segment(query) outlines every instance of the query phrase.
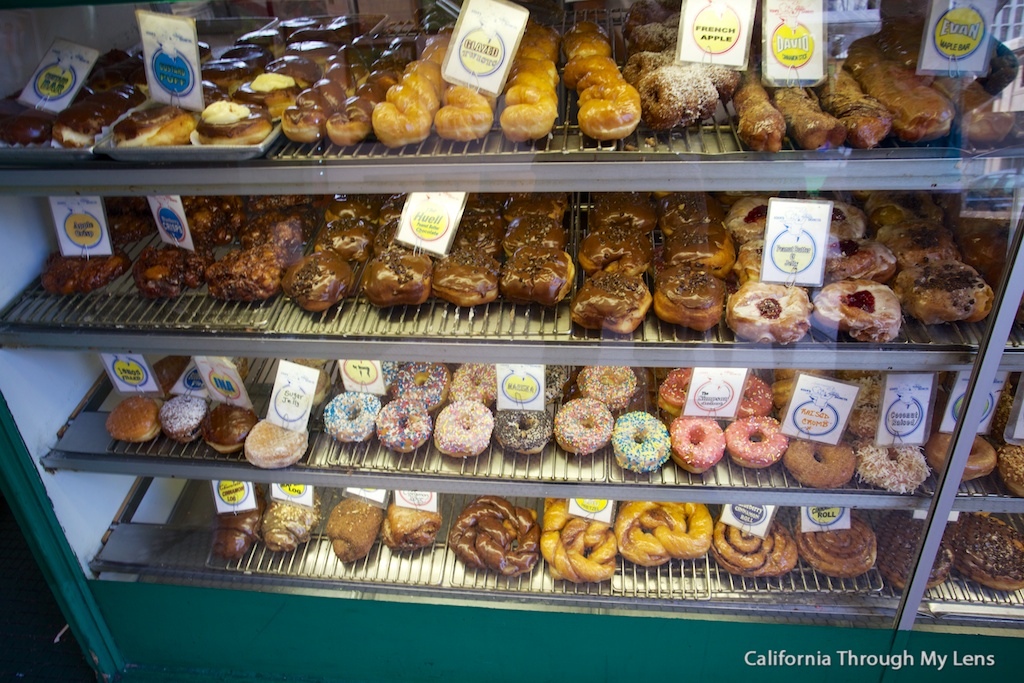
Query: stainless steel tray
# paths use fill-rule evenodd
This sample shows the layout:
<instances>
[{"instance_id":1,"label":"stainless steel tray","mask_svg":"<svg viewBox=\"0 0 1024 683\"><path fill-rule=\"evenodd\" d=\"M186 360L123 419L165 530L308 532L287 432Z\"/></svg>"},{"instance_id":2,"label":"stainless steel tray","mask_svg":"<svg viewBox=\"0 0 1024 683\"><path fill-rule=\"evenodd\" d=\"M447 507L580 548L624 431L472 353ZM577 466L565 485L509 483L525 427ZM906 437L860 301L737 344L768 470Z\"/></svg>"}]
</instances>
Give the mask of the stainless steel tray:
<instances>
[{"instance_id":1,"label":"stainless steel tray","mask_svg":"<svg viewBox=\"0 0 1024 683\"><path fill-rule=\"evenodd\" d=\"M119 147L113 143L113 136L109 134L99 141L93 149L96 154L102 154L119 161L133 162L170 163L214 162L234 162L262 158L281 135L281 124L277 123L269 135L257 145L189 145L154 147Z\"/></svg>"}]
</instances>

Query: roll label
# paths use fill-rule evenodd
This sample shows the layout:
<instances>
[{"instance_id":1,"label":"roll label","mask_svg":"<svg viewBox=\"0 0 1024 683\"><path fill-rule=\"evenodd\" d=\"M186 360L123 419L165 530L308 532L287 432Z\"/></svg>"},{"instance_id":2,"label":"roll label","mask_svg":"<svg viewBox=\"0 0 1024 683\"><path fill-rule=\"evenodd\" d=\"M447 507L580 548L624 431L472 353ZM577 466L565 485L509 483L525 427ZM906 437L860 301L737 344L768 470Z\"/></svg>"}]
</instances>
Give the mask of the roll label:
<instances>
[{"instance_id":1,"label":"roll label","mask_svg":"<svg viewBox=\"0 0 1024 683\"><path fill-rule=\"evenodd\" d=\"M496 364L497 383L498 385L497 410L545 410L545 401L544 366L540 365L508 364Z\"/></svg>"},{"instance_id":2,"label":"roll label","mask_svg":"<svg viewBox=\"0 0 1024 683\"><path fill-rule=\"evenodd\" d=\"M939 431L946 433L952 433L956 426L957 422L965 407L964 402L970 377L970 371L962 371L957 373L956 379L949 396ZM975 400L984 400L984 411L977 430L977 434L988 434L992 418L1008 377L1008 371L1001 371L996 373L991 387L977 387Z\"/></svg>"},{"instance_id":3,"label":"roll label","mask_svg":"<svg viewBox=\"0 0 1024 683\"><path fill-rule=\"evenodd\" d=\"M220 480L213 480L211 482L217 514L238 513L257 509L258 505L255 489L251 482Z\"/></svg>"},{"instance_id":4,"label":"roll label","mask_svg":"<svg viewBox=\"0 0 1024 683\"><path fill-rule=\"evenodd\" d=\"M615 508L615 501L600 499L568 499L568 514L574 516L600 522L606 524L611 525L613 521Z\"/></svg>"},{"instance_id":5,"label":"roll label","mask_svg":"<svg viewBox=\"0 0 1024 683\"><path fill-rule=\"evenodd\" d=\"M307 431L309 419L313 405L313 401L320 376L320 370L284 360L279 360L278 366L267 415L267 420L275 425L288 429L301 432Z\"/></svg>"},{"instance_id":6,"label":"roll label","mask_svg":"<svg viewBox=\"0 0 1024 683\"><path fill-rule=\"evenodd\" d=\"M468 193L460 192L428 192L424 193L410 193L403 208L400 224L395 240L417 250L421 250L443 257L448 254L463 213Z\"/></svg>"},{"instance_id":7,"label":"roll label","mask_svg":"<svg viewBox=\"0 0 1024 683\"><path fill-rule=\"evenodd\" d=\"M956 76L983 75L988 70L991 47L990 30L995 17L996 0L931 0L918 58L917 71L922 74L942 73Z\"/></svg>"},{"instance_id":8,"label":"roll label","mask_svg":"<svg viewBox=\"0 0 1024 683\"><path fill-rule=\"evenodd\" d=\"M769 199L762 261L761 282L814 287L821 286L824 278L825 258L833 206L832 201L780 199L774 197Z\"/></svg>"},{"instance_id":9,"label":"roll label","mask_svg":"<svg viewBox=\"0 0 1024 683\"><path fill-rule=\"evenodd\" d=\"M150 98L155 102L172 104L188 110L201 112L205 106L202 89L196 86L201 83L200 59L195 20L188 17L182 17L136 9L136 16L142 41L145 68Z\"/></svg>"},{"instance_id":10,"label":"roll label","mask_svg":"<svg viewBox=\"0 0 1024 683\"><path fill-rule=\"evenodd\" d=\"M859 392L859 386L803 373L798 373L791 398L781 428L782 433L792 437L834 445L840 441Z\"/></svg>"},{"instance_id":11,"label":"roll label","mask_svg":"<svg viewBox=\"0 0 1024 683\"><path fill-rule=\"evenodd\" d=\"M362 393L371 393L383 397L387 392L383 377L380 361L356 360L341 360L338 364L340 374L346 391Z\"/></svg>"},{"instance_id":12,"label":"roll label","mask_svg":"<svg viewBox=\"0 0 1024 683\"><path fill-rule=\"evenodd\" d=\"M394 495L394 504L397 506L429 512L436 513L438 510L438 496L435 492L402 490L395 490Z\"/></svg>"},{"instance_id":13,"label":"roll label","mask_svg":"<svg viewBox=\"0 0 1024 683\"><path fill-rule=\"evenodd\" d=\"M445 80L454 84L468 86L488 95L496 97L502 93L512 61L524 33L529 16L528 10L516 4L502 0L467 0L462 5L442 67L442 74Z\"/></svg>"},{"instance_id":14,"label":"roll label","mask_svg":"<svg viewBox=\"0 0 1024 683\"><path fill-rule=\"evenodd\" d=\"M827 53L825 49L825 25L823 0L765 0L763 14L763 32L766 44L763 51L763 65L764 77L768 84L781 87L815 85L824 79Z\"/></svg>"},{"instance_id":15,"label":"roll label","mask_svg":"<svg viewBox=\"0 0 1024 683\"><path fill-rule=\"evenodd\" d=\"M183 203L180 196L161 195L148 197L147 198L152 214L162 240L165 243L192 251L195 251Z\"/></svg>"},{"instance_id":16,"label":"roll label","mask_svg":"<svg viewBox=\"0 0 1024 683\"><path fill-rule=\"evenodd\" d=\"M875 440L877 445L920 445L926 442L929 436L930 414L929 410L934 392L934 381L935 377L933 373L887 373L882 390L881 407Z\"/></svg>"},{"instance_id":17,"label":"roll label","mask_svg":"<svg viewBox=\"0 0 1024 683\"><path fill-rule=\"evenodd\" d=\"M99 56L99 51L61 39L56 39L50 46L17 99L26 106L55 113L60 112L72 103L84 84L89 73Z\"/></svg>"},{"instance_id":18,"label":"roll label","mask_svg":"<svg viewBox=\"0 0 1024 683\"><path fill-rule=\"evenodd\" d=\"M210 357L196 356L194 362L201 375L209 396L213 400L252 409L252 404L241 378L231 359L226 357Z\"/></svg>"},{"instance_id":19,"label":"roll label","mask_svg":"<svg viewBox=\"0 0 1024 683\"><path fill-rule=\"evenodd\" d=\"M851 528L850 508L814 506L801 507L800 524L800 532L814 532L833 531Z\"/></svg>"},{"instance_id":20,"label":"roll label","mask_svg":"<svg viewBox=\"0 0 1024 683\"><path fill-rule=\"evenodd\" d=\"M742 395L748 372L747 368L694 368L683 411L684 416L730 419L735 417Z\"/></svg>"},{"instance_id":21,"label":"roll label","mask_svg":"<svg viewBox=\"0 0 1024 683\"><path fill-rule=\"evenodd\" d=\"M106 372L112 383L117 391L134 393L159 392L160 388L145 358L138 354L101 354Z\"/></svg>"},{"instance_id":22,"label":"roll label","mask_svg":"<svg viewBox=\"0 0 1024 683\"><path fill-rule=\"evenodd\" d=\"M285 502L298 504L310 507L314 507L314 487L303 484L272 484L270 490L270 495L271 499Z\"/></svg>"},{"instance_id":23,"label":"roll label","mask_svg":"<svg viewBox=\"0 0 1024 683\"><path fill-rule=\"evenodd\" d=\"M763 539L767 536L769 528L778 506L772 505L742 504L723 505L720 519L723 523Z\"/></svg>"}]
</instances>

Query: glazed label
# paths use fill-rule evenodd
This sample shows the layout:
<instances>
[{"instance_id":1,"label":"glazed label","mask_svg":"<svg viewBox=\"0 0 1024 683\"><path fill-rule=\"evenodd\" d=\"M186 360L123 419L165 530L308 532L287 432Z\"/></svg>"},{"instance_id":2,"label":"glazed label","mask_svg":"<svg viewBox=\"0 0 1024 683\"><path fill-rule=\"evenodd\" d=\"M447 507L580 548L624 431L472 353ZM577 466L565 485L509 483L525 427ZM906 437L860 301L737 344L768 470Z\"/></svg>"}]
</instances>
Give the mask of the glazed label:
<instances>
[{"instance_id":1,"label":"glazed label","mask_svg":"<svg viewBox=\"0 0 1024 683\"><path fill-rule=\"evenodd\" d=\"M270 495L271 499L313 507L314 505L314 487L303 484L272 484L270 488Z\"/></svg>"},{"instance_id":2,"label":"glazed label","mask_svg":"<svg viewBox=\"0 0 1024 683\"><path fill-rule=\"evenodd\" d=\"M686 416L728 419L735 417L742 395L748 373L747 368L694 368L682 414Z\"/></svg>"},{"instance_id":3,"label":"glazed label","mask_svg":"<svg viewBox=\"0 0 1024 683\"><path fill-rule=\"evenodd\" d=\"M827 51L823 5L823 0L765 0L763 11L763 31L765 38L763 57L764 78L771 85L780 87L814 85L824 79Z\"/></svg>"},{"instance_id":4,"label":"glazed label","mask_svg":"<svg viewBox=\"0 0 1024 683\"><path fill-rule=\"evenodd\" d=\"M364 393L370 393L380 396L386 395L387 391L383 378L383 374L380 361L358 360L343 360L338 363L339 372L346 391Z\"/></svg>"},{"instance_id":5,"label":"glazed label","mask_svg":"<svg viewBox=\"0 0 1024 683\"><path fill-rule=\"evenodd\" d=\"M889 373L885 377L881 398L881 407L875 440L877 445L920 445L926 442L929 436L929 409L934 391L934 381L935 377L933 373Z\"/></svg>"},{"instance_id":6,"label":"glazed label","mask_svg":"<svg viewBox=\"0 0 1024 683\"><path fill-rule=\"evenodd\" d=\"M751 0L685 0L681 11L677 45L677 61L720 65L737 69L746 69L750 46L755 3Z\"/></svg>"},{"instance_id":7,"label":"glazed label","mask_svg":"<svg viewBox=\"0 0 1024 683\"><path fill-rule=\"evenodd\" d=\"M344 497L353 497L358 498L369 504L382 508L386 507L389 493L388 489L364 488L346 488L344 491Z\"/></svg>"},{"instance_id":8,"label":"glazed label","mask_svg":"<svg viewBox=\"0 0 1024 683\"><path fill-rule=\"evenodd\" d=\"M498 387L497 404L497 410L545 410L545 386L544 381L545 375L544 366L540 365L508 364L496 364L496 370Z\"/></svg>"},{"instance_id":9,"label":"glazed label","mask_svg":"<svg viewBox=\"0 0 1024 683\"><path fill-rule=\"evenodd\" d=\"M236 513L257 509L258 505L255 488L251 482L219 480L211 481L216 510L218 514Z\"/></svg>"},{"instance_id":10,"label":"glazed label","mask_svg":"<svg viewBox=\"0 0 1024 683\"><path fill-rule=\"evenodd\" d=\"M406 244L414 249L428 252L442 257L447 255L453 240L465 206L467 193L461 192L427 192L409 194L403 209L399 229L396 235L396 241Z\"/></svg>"},{"instance_id":11,"label":"glazed label","mask_svg":"<svg viewBox=\"0 0 1024 683\"><path fill-rule=\"evenodd\" d=\"M160 388L145 358L138 354L101 354L106 372L117 391L124 392L159 392Z\"/></svg>"},{"instance_id":12,"label":"glazed label","mask_svg":"<svg viewBox=\"0 0 1024 683\"><path fill-rule=\"evenodd\" d=\"M805 533L842 530L851 528L850 508L814 506L801 507L800 522L800 531Z\"/></svg>"},{"instance_id":13,"label":"glazed label","mask_svg":"<svg viewBox=\"0 0 1024 683\"><path fill-rule=\"evenodd\" d=\"M742 530L747 533L762 538L766 537L777 508L776 505L736 504L723 506L720 519L725 524Z\"/></svg>"},{"instance_id":14,"label":"glazed label","mask_svg":"<svg viewBox=\"0 0 1024 683\"><path fill-rule=\"evenodd\" d=\"M201 112L205 107L201 82L200 60L195 20L191 18L137 10L136 15L143 47L145 68L150 99L156 102L173 104L188 110Z\"/></svg>"},{"instance_id":15,"label":"glazed label","mask_svg":"<svg viewBox=\"0 0 1024 683\"><path fill-rule=\"evenodd\" d=\"M463 3L451 40L442 65L442 75L448 82L473 88L494 97L502 93L508 72L529 18L529 11L519 5L503 0L469 0Z\"/></svg>"},{"instance_id":16,"label":"glazed label","mask_svg":"<svg viewBox=\"0 0 1024 683\"><path fill-rule=\"evenodd\" d=\"M284 360L279 360L277 371L266 418L269 422L290 430L306 432L318 381L321 370Z\"/></svg>"},{"instance_id":17,"label":"glazed label","mask_svg":"<svg viewBox=\"0 0 1024 683\"><path fill-rule=\"evenodd\" d=\"M956 380L949 396L940 429L943 433L952 433L965 407L964 402L970 377L970 371L962 371L957 373ZM978 387L976 391L976 400L984 401L984 411L977 430L977 434L987 434L998 402L1004 388L1008 374L1007 370L996 373L992 384L987 390L983 387Z\"/></svg>"},{"instance_id":18,"label":"glazed label","mask_svg":"<svg viewBox=\"0 0 1024 683\"><path fill-rule=\"evenodd\" d=\"M435 492L402 490L395 490L394 495L394 503L396 506L436 513L438 510L438 496Z\"/></svg>"},{"instance_id":19,"label":"glazed label","mask_svg":"<svg viewBox=\"0 0 1024 683\"><path fill-rule=\"evenodd\" d=\"M793 395L781 426L782 433L792 437L834 445L840 441L859 391L859 386L808 374L798 373L794 387Z\"/></svg>"},{"instance_id":20,"label":"glazed label","mask_svg":"<svg viewBox=\"0 0 1024 683\"><path fill-rule=\"evenodd\" d=\"M84 84L88 75L100 54L97 50L61 39L55 39L43 57L39 65L18 97L19 102L29 107L56 113L66 108L73 100Z\"/></svg>"},{"instance_id":21,"label":"glazed label","mask_svg":"<svg viewBox=\"0 0 1024 683\"><path fill-rule=\"evenodd\" d=\"M825 258L833 206L832 201L781 199L769 198L761 273L761 282L814 287L821 286L824 278Z\"/></svg>"},{"instance_id":22,"label":"glazed label","mask_svg":"<svg viewBox=\"0 0 1024 683\"><path fill-rule=\"evenodd\" d=\"M611 525L613 521L615 506L615 502L610 500L598 499L568 499L568 514L574 516L589 519Z\"/></svg>"},{"instance_id":23,"label":"glazed label","mask_svg":"<svg viewBox=\"0 0 1024 683\"><path fill-rule=\"evenodd\" d=\"M918 72L924 74L940 73L959 76L964 75L984 75L988 70L991 45L990 30L995 16L996 0L932 0L918 58Z\"/></svg>"},{"instance_id":24,"label":"glazed label","mask_svg":"<svg viewBox=\"0 0 1024 683\"><path fill-rule=\"evenodd\" d=\"M153 217L163 242L189 250L194 252L194 247L184 207L180 196L172 196L160 195L147 198Z\"/></svg>"},{"instance_id":25,"label":"glazed label","mask_svg":"<svg viewBox=\"0 0 1024 683\"><path fill-rule=\"evenodd\" d=\"M182 394L205 398L209 395L206 389L202 374L196 365L194 360L191 360L183 373L177 380L169 393L177 395Z\"/></svg>"},{"instance_id":26,"label":"glazed label","mask_svg":"<svg viewBox=\"0 0 1024 683\"><path fill-rule=\"evenodd\" d=\"M61 254L68 257L84 257L110 255L112 250L102 197L50 197L49 200Z\"/></svg>"},{"instance_id":27,"label":"glazed label","mask_svg":"<svg viewBox=\"0 0 1024 683\"><path fill-rule=\"evenodd\" d=\"M252 404L241 378L231 359L226 357L208 357L196 356L194 360L210 397L213 400L252 409Z\"/></svg>"}]
</instances>

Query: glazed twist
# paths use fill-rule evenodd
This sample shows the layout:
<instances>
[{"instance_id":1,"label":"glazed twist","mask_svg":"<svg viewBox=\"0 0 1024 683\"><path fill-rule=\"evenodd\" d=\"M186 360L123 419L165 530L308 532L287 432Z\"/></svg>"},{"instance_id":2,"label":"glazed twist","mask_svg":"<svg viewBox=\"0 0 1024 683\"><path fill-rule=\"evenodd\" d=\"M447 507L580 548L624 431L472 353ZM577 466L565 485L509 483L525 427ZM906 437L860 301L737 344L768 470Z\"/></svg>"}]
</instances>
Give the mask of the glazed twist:
<instances>
[{"instance_id":1,"label":"glazed twist","mask_svg":"<svg viewBox=\"0 0 1024 683\"><path fill-rule=\"evenodd\" d=\"M454 522L448 537L448 544L458 558L471 567L483 570L490 569L510 578L532 571L539 557L541 527L536 523L536 511L514 506L506 500L496 496L481 496L469 504Z\"/></svg>"},{"instance_id":2,"label":"glazed twist","mask_svg":"<svg viewBox=\"0 0 1024 683\"><path fill-rule=\"evenodd\" d=\"M616 570L617 544L615 535L609 525L596 521L573 517L568 514L568 503L563 499L545 499L543 530L540 541L542 554L548 565L549 572L555 580L565 580L575 583L598 582L610 579Z\"/></svg>"},{"instance_id":3,"label":"glazed twist","mask_svg":"<svg viewBox=\"0 0 1024 683\"><path fill-rule=\"evenodd\" d=\"M772 577L781 576L789 572L796 566L798 555L796 544L787 529L775 521L770 525L766 538L763 539L720 521L715 524L711 548L711 552L717 563L731 574L747 577Z\"/></svg>"},{"instance_id":4,"label":"glazed twist","mask_svg":"<svg viewBox=\"0 0 1024 683\"><path fill-rule=\"evenodd\" d=\"M693 503L626 502L619 508L614 527L621 554L630 561L643 566L658 566L672 559L696 559L706 554L711 544L712 520L706 505Z\"/></svg>"}]
</instances>

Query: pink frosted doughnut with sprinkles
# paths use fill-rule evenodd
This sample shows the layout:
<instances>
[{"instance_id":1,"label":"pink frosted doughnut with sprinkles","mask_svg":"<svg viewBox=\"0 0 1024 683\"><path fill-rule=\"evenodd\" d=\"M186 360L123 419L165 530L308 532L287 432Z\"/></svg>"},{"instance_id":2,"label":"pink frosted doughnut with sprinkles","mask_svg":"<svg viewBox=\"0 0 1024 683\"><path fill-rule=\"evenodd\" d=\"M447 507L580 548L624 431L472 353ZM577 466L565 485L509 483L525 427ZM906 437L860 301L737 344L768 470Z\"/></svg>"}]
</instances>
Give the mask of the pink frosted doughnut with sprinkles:
<instances>
[{"instance_id":1,"label":"pink frosted doughnut with sprinkles","mask_svg":"<svg viewBox=\"0 0 1024 683\"><path fill-rule=\"evenodd\" d=\"M631 368L627 366L589 366L581 370L577 379L577 384L583 397L596 399L604 403L612 412L626 409L637 387L637 377Z\"/></svg>"},{"instance_id":2,"label":"pink frosted doughnut with sprinkles","mask_svg":"<svg viewBox=\"0 0 1024 683\"><path fill-rule=\"evenodd\" d=\"M680 416L673 420L669 428L672 451L671 456L673 461L689 472L701 474L717 464L723 457L726 445L724 432L718 423L710 418Z\"/></svg>"},{"instance_id":3,"label":"pink frosted doughnut with sprinkles","mask_svg":"<svg viewBox=\"0 0 1024 683\"><path fill-rule=\"evenodd\" d=\"M485 405L477 401L453 401L445 406L437 417L434 433L434 444L441 453L448 456L466 458L477 456L486 449L489 443L494 424L493 414Z\"/></svg>"},{"instance_id":4,"label":"pink frosted doughnut with sprinkles","mask_svg":"<svg viewBox=\"0 0 1024 683\"><path fill-rule=\"evenodd\" d=\"M559 446L567 452L579 455L589 455L606 446L611 438L614 422L614 418L606 405L596 399L588 398L577 398L563 404L557 412L554 422L554 435Z\"/></svg>"},{"instance_id":5,"label":"pink frosted doughnut with sprinkles","mask_svg":"<svg viewBox=\"0 0 1024 683\"><path fill-rule=\"evenodd\" d=\"M374 433L377 416L381 409L381 403L376 395L360 392L347 392L334 397L324 408L323 417L325 432L338 442L353 443L365 441Z\"/></svg>"},{"instance_id":6,"label":"pink frosted doughnut with sprinkles","mask_svg":"<svg viewBox=\"0 0 1024 683\"><path fill-rule=\"evenodd\" d=\"M451 376L447 366L441 363L412 362L402 365L398 373L393 394L398 398L422 403L426 406L428 411L432 412L442 405L447 398L449 391Z\"/></svg>"},{"instance_id":7,"label":"pink frosted doughnut with sprinkles","mask_svg":"<svg viewBox=\"0 0 1024 683\"><path fill-rule=\"evenodd\" d=\"M773 418L764 416L739 419L730 424L725 430L726 447L733 461L740 466L755 469L768 467L780 460L788 447L789 438L781 432L780 423Z\"/></svg>"},{"instance_id":8,"label":"pink frosted doughnut with sprinkles","mask_svg":"<svg viewBox=\"0 0 1024 683\"><path fill-rule=\"evenodd\" d=\"M669 457L671 445L669 432L661 420L646 412L640 411L633 411L616 418L611 440L617 463L625 469L639 473L646 473L658 470Z\"/></svg>"},{"instance_id":9,"label":"pink frosted doughnut with sprinkles","mask_svg":"<svg viewBox=\"0 0 1024 683\"><path fill-rule=\"evenodd\" d=\"M407 453L417 449L430 438L433 426L431 418L424 404L397 398L384 406L378 414L376 424L376 432L380 443L390 450L402 453Z\"/></svg>"},{"instance_id":10,"label":"pink frosted doughnut with sprinkles","mask_svg":"<svg viewBox=\"0 0 1024 683\"><path fill-rule=\"evenodd\" d=\"M495 402L497 393L497 381L496 368L494 364L467 363L460 366L453 374L450 390L450 398L454 401L461 401L465 400L476 401L490 407Z\"/></svg>"}]
</instances>

